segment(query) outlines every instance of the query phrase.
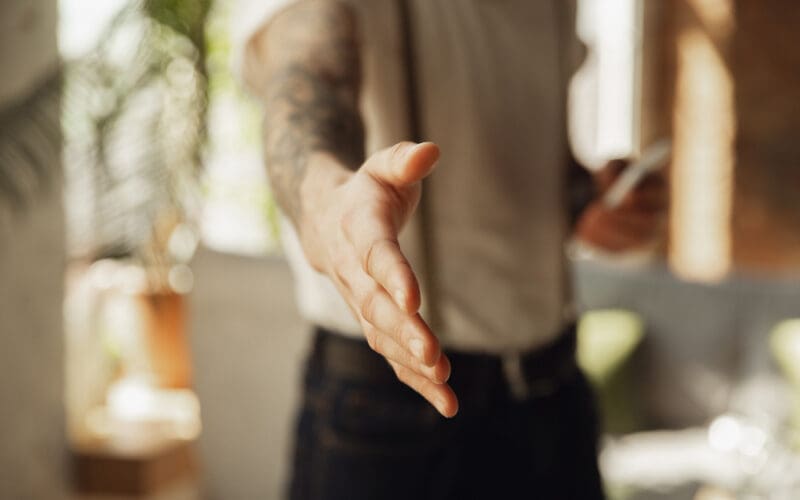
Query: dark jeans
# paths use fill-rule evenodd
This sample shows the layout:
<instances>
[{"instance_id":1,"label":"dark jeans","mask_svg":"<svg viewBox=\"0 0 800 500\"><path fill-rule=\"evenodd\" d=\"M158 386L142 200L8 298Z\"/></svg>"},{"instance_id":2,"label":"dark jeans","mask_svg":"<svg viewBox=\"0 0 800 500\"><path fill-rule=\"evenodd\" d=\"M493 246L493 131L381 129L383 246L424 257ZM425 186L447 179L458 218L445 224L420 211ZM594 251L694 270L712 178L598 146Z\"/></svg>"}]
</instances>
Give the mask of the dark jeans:
<instances>
[{"instance_id":1,"label":"dark jeans","mask_svg":"<svg viewBox=\"0 0 800 500\"><path fill-rule=\"evenodd\" d=\"M460 400L460 413L453 419L444 419L414 391L397 381L387 363L376 364L374 370L384 372L371 377L357 376L345 369L336 369L324 361L320 346L331 333L319 329L306 371L303 405L298 424L290 494L291 500L475 499L603 499L596 455L597 415L591 390L581 372L573 371L554 390L519 401L511 396L499 362L473 363L475 355L450 353L453 370L451 384ZM339 338L337 342L349 342L357 356L377 357L363 341Z\"/></svg>"}]
</instances>

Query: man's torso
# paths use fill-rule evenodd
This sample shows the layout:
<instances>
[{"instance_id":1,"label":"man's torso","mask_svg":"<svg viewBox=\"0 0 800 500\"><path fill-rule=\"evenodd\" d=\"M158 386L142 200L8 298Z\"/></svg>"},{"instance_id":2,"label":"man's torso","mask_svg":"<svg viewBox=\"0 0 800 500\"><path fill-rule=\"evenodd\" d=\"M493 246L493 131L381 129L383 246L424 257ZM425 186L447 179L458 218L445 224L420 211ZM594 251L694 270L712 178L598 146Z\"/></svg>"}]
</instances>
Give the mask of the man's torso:
<instances>
[{"instance_id":1,"label":"man's torso","mask_svg":"<svg viewBox=\"0 0 800 500\"><path fill-rule=\"evenodd\" d=\"M563 252L566 224L563 196L563 167L566 153L564 113L565 49L565 2L517 0L410 0L411 30L420 136L439 145L443 153L435 174L424 185L425 232L417 219L401 234L402 247L431 290L423 291L439 322L434 326L444 345L455 349L501 352L527 349L544 343L563 329L568 301ZM396 0L351 0L359 15L364 66L362 108L367 134L367 154L410 137L403 31ZM356 334L358 327L330 284L306 267L295 241L289 241L289 250L299 281L298 297L304 313L311 320L332 328Z\"/></svg>"}]
</instances>

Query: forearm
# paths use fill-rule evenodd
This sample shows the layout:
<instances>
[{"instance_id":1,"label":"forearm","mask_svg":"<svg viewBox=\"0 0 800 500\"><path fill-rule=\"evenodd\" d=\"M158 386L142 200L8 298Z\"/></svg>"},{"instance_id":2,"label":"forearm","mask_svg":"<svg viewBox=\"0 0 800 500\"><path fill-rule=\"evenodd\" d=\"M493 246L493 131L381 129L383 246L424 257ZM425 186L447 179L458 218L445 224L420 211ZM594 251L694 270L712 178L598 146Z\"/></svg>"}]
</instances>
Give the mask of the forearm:
<instances>
[{"instance_id":1,"label":"forearm","mask_svg":"<svg viewBox=\"0 0 800 500\"><path fill-rule=\"evenodd\" d=\"M263 34L261 60L266 69L262 95L265 107L264 134L265 158L273 191L280 206L295 223L299 223L303 212L305 193L314 193L317 187L334 184L345 175L344 169L355 169L364 161L364 133L358 105L360 82L360 58L355 18L349 7L341 3L321 0L302 2L278 16Z\"/></svg>"}]
</instances>

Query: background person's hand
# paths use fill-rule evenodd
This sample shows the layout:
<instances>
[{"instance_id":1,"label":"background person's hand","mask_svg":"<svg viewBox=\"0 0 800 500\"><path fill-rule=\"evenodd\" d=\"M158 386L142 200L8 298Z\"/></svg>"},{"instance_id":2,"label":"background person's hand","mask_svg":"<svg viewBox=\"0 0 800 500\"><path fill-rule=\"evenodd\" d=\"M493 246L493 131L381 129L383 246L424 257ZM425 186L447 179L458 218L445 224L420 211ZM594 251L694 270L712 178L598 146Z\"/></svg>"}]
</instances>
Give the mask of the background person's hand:
<instances>
[{"instance_id":1,"label":"background person's hand","mask_svg":"<svg viewBox=\"0 0 800 500\"><path fill-rule=\"evenodd\" d=\"M299 228L301 242L310 264L331 279L357 319L371 348L386 358L400 380L422 395L443 415L449 417L457 413L458 403L455 395L447 383L450 373L449 360L441 351L438 341L419 314L420 294L418 282L399 246L397 236L417 206L421 192L421 180L431 172L439 156L438 147L431 143L401 143L372 155L356 173L340 169L327 179L307 182L302 187L303 210Z\"/></svg>"},{"instance_id":2,"label":"background person's hand","mask_svg":"<svg viewBox=\"0 0 800 500\"><path fill-rule=\"evenodd\" d=\"M579 239L597 248L613 252L618 252L642 248L656 242L664 227L668 205L668 190L665 174L661 171L650 174L637 185L623 200L617 207L611 208L604 203L602 198L628 165L626 160L613 160L595 175L599 196L589 205L580 217L577 224L576 235Z\"/></svg>"}]
</instances>

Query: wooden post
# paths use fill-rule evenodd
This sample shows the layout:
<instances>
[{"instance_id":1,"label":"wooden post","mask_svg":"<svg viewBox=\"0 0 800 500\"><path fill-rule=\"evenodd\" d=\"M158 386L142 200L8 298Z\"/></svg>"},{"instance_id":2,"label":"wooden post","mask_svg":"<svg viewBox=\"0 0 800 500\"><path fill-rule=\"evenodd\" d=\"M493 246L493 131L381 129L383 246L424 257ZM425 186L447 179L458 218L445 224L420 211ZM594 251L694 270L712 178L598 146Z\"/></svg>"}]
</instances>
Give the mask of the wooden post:
<instances>
[{"instance_id":1,"label":"wooden post","mask_svg":"<svg viewBox=\"0 0 800 500\"><path fill-rule=\"evenodd\" d=\"M677 274L691 280L716 281L735 271L774 275L800 270L800 139L800 4L783 0L675 0L668 2L643 2L644 6L644 64L642 94L643 100L641 132L645 144L669 130L675 146L671 171L671 207L668 251L670 264Z\"/></svg>"},{"instance_id":2,"label":"wooden post","mask_svg":"<svg viewBox=\"0 0 800 500\"><path fill-rule=\"evenodd\" d=\"M733 256L737 266L743 270L780 276L800 269L800 2L781 0L736 0L736 30L731 49L731 70L735 83L735 105L738 128L736 139L737 166L733 210Z\"/></svg>"}]
</instances>

